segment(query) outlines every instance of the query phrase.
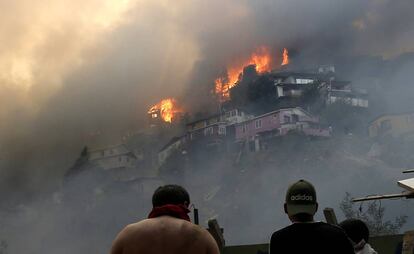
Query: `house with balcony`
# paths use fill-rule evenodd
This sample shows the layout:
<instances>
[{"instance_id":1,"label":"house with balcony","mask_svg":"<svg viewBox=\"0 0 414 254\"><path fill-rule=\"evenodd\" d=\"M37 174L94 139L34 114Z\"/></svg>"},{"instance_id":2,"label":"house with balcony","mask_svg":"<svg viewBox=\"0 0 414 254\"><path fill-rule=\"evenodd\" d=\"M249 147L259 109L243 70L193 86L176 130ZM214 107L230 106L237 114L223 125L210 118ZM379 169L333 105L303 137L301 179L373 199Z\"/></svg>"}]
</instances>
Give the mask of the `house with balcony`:
<instances>
[{"instance_id":1,"label":"house with balcony","mask_svg":"<svg viewBox=\"0 0 414 254\"><path fill-rule=\"evenodd\" d=\"M239 143L248 143L251 151L256 151L261 150L267 140L274 137L286 135L291 131L296 131L307 136L322 137L331 137L331 129L321 127L319 123L319 119L301 108L296 107L294 108L287 108L281 109L257 116L244 122L239 123L235 125L235 141Z\"/></svg>"},{"instance_id":2,"label":"house with balcony","mask_svg":"<svg viewBox=\"0 0 414 254\"><path fill-rule=\"evenodd\" d=\"M327 84L327 94L326 101L328 105L338 102L341 102L350 106L355 107L366 108L369 106L368 97L368 91L364 90L353 89L350 81L344 81L330 80Z\"/></svg>"},{"instance_id":3,"label":"house with balcony","mask_svg":"<svg viewBox=\"0 0 414 254\"><path fill-rule=\"evenodd\" d=\"M228 125L230 125L242 122L247 120L253 118L253 115L247 113L239 108L235 107L230 107L222 110L221 120L228 123Z\"/></svg>"},{"instance_id":4,"label":"house with balcony","mask_svg":"<svg viewBox=\"0 0 414 254\"><path fill-rule=\"evenodd\" d=\"M334 73L334 67L330 66L327 70L330 71L324 71L326 67L321 67L318 73L285 72L276 72L271 74L276 90L276 95L277 99L296 98L301 97L309 86L309 85L318 84L319 93L326 98L326 104L330 105L337 102L341 102L354 107L367 108L369 104L368 99L368 94L366 90L353 89L352 85L350 81L344 81L336 80Z\"/></svg>"},{"instance_id":5,"label":"house with balcony","mask_svg":"<svg viewBox=\"0 0 414 254\"><path fill-rule=\"evenodd\" d=\"M317 83L322 78L320 74L316 73L311 73L289 72L278 72L270 74L273 81L276 88L276 98L293 97L299 97L303 95L303 91L308 87L308 85Z\"/></svg>"},{"instance_id":6,"label":"house with balcony","mask_svg":"<svg viewBox=\"0 0 414 254\"><path fill-rule=\"evenodd\" d=\"M235 131L235 124L246 121L247 120L253 118L253 116L244 112L243 110L237 108L231 107L232 108L223 109L222 113L214 115L210 117L191 122L186 125L187 135L187 140L191 141L192 140L200 139L201 138L218 141L220 139L234 139Z\"/></svg>"}]
</instances>

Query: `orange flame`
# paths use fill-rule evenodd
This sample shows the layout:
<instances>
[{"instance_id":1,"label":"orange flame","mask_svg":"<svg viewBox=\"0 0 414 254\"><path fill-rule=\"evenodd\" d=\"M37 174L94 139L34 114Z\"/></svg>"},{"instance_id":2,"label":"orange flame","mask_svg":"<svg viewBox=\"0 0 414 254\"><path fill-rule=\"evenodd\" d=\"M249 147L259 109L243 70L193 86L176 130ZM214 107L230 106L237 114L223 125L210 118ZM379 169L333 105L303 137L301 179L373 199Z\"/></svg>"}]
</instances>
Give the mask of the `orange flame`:
<instances>
[{"instance_id":1,"label":"orange flame","mask_svg":"<svg viewBox=\"0 0 414 254\"><path fill-rule=\"evenodd\" d=\"M161 117L163 121L171 123L176 114L182 112L177 105L177 103L175 99L171 98L166 98L168 99L164 99L157 104L153 106L149 109L148 114L150 114L152 119L156 118Z\"/></svg>"},{"instance_id":2,"label":"orange flame","mask_svg":"<svg viewBox=\"0 0 414 254\"><path fill-rule=\"evenodd\" d=\"M285 47L283 50L283 60L281 65L283 65L281 66L289 64L289 57L288 53L289 53L287 49Z\"/></svg>"},{"instance_id":3,"label":"orange flame","mask_svg":"<svg viewBox=\"0 0 414 254\"><path fill-rule=\"evenodd\" d=\"M230 95L229 91L232 87L236 86L244 67L251 65L255 65L256 70L259 74L271 71L272 63L272 59L270 51L268 47L263 46L258 48L255 52L251 54L249 58L244 61L239 62L227 67L227 76L218 78L215 81L215 93L220 97L220 101L225 101L229 99Z\"/></svg>"}]
</instances>

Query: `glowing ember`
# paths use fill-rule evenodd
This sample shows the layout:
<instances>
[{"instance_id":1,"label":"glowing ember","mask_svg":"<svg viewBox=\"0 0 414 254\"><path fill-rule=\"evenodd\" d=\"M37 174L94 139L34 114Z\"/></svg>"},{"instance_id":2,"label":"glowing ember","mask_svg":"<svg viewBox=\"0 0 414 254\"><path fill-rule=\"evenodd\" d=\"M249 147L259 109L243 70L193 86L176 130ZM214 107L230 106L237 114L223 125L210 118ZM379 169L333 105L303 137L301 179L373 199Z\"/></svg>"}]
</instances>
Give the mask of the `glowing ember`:
<instances>
[{"instance_id":1,"label":"glowing ember","mask_svg":"<svg viewBox=\"0 0 414 254\"><path fill-rule=\"evenodd\" d=\"M176 114L182 112L177 105L177 103L175 99L169 98L168 99L164 99L157 104L153 106L149 109L148 114L150 114L151 118L155 119L156 118L161 117L163 121L171 123Z\"/></svg>"},{"instance_id":2,"label":"glowing ember","mask_svg":"<svg viewBox=\"0 0 414 254\"><path fill-rule=\"evenodd\" d=\"M227 68L227 77L222 77L215 80L215 93L220 97L220 101L224 101L228 100L230 95L229 92L232 87L236 86L244 67L251 65L255 65L256 70L259 74L266 72L271 71L272 63L272 59L269 47L265 47L263 46L258 48L255 52L250 55L249 59L233 64Z\"/></svg>"},{"instance_id":3,"label":"glowing ember","mask_svg":"<svg viewBox=\"0 0 414 254\"><path fill-rule=\"evenodd\" d=\"M287 49L285 47L283 50L283 60L281 65L283 65L281 66L289 64L289 57L288 53L289 53Z\"/></svg>"}]
</instances>

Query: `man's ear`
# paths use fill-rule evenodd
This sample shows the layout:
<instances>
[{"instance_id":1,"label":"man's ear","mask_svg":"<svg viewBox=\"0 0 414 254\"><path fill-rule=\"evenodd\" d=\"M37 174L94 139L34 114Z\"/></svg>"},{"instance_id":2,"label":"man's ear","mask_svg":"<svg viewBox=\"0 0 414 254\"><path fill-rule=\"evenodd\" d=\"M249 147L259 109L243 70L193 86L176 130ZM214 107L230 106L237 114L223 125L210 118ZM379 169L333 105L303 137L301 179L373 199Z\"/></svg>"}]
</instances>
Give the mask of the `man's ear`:
<instances>
[{"instance_id":1,"label":"man's ear","mask_svg":"<svg viewBox=\"0 0 414 254\"><path fill-rule=\"evenodd\" d=\"M184 206L188 208L189 204L189 202L188 201L184 201Z\"/></svg>"},{"instance_id":2,"label":"man's ear","mask_svg":"<svg viewBox=\"0 0 414 254\"><path fill-rule=\"evenodd\" d=\"M287 208L287 204L285 202L284 205L284 211L287 215L288 213Z\"/></svg>"}]
</instances>

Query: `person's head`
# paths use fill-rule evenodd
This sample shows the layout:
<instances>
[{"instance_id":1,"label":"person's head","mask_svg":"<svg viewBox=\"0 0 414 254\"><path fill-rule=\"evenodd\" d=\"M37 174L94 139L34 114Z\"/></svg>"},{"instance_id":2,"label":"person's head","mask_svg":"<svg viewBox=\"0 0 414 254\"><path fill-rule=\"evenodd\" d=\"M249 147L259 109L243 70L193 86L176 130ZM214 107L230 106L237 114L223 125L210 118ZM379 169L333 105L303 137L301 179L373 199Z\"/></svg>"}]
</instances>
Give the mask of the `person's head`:
<instances>
[{"instance_id":1,"label":"person's head","mask_svg":"<svg viewBox=\"0 0 414 254\"><path fill-rule=\"evenodd\" d=\"M169 204L176 205L183 205L188 206L190 203L190 198L188 193L182 186L176 185L165 185L157 188L154 193L152 197L152 203L153 207L157 207Z\"/></svg>"},{"instance_id":2,"label":"person's head","mask_svg":"<svg viewBox=\"0 0 414 254\"><path fill-rule=\"evenodd\" d=\"M313 221L313 217L317 210L318 206L315 189L312 184L304 180L299 180L291 185L287 190L285 202L284 207L285 212L289 217L292 222L306 222Z\"/></svg>"},{"instance_id":3,"label":"person's head","mask_svg":"<svg viewBox=\"0 0 414 254\"><path fill-rule=\"evenodd\" d=\"M345 231L348 236L354 243L354 245L360 243L362 239L363 240L367 243L369 238L369 230L365 223L361 220L357 219L347 219L340 223L339 226Z\"/></svg>"}]
</instances>

